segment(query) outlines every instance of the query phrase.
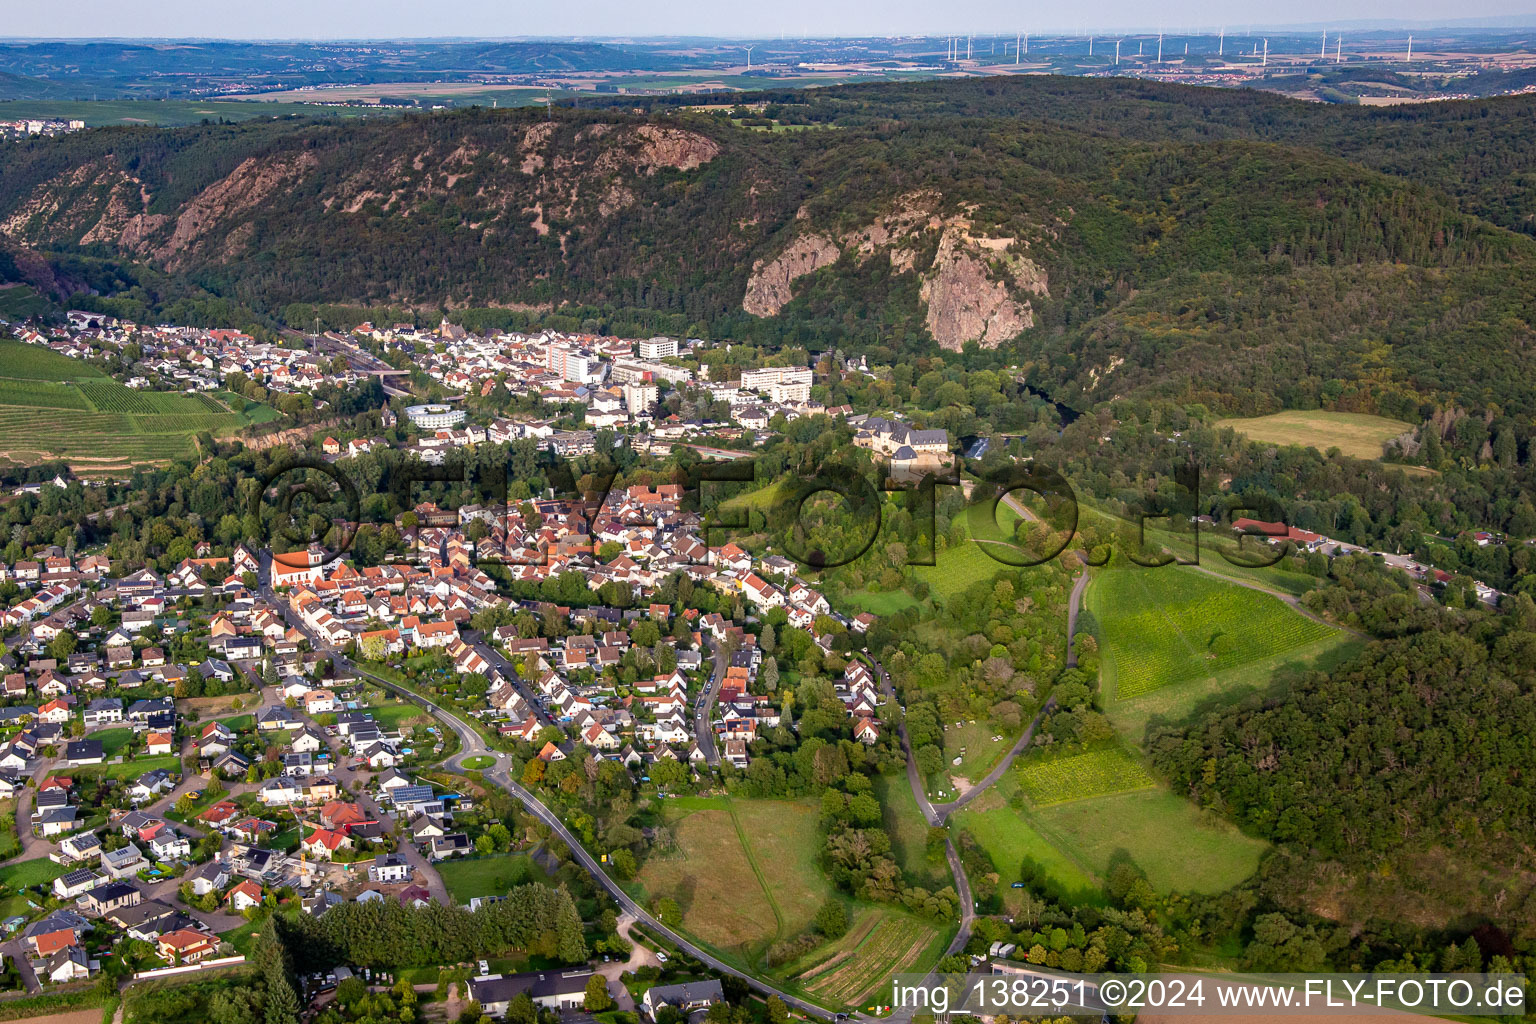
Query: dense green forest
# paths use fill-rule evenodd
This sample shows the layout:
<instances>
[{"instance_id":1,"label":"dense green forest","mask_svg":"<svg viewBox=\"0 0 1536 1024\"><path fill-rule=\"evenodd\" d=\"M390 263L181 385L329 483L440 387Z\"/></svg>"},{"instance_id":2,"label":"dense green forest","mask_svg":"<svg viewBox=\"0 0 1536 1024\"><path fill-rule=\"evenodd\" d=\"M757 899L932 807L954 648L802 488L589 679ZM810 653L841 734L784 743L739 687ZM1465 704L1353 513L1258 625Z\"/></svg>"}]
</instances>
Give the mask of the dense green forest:
<instances>
[{"instance_id":1,"label":"dense green forest","mask_svg":"<svg viewBox=\"0 0 1536 1024\"><path fill-rule=\"evenodd\" d=\"M1007 80L850 87L763 95L775 115L817 130L761 133L677 104L543 111L470 110L371 122L281 120L167 130L111 128L13 145L0 154L0 231L50 258L52 280L27 257L0 267L67 302L134 317L271 327L313 304L451 310L486 326L539 324L628 333L658 331L870 354L883 362L935 349L927 291L956 217L973 236L1009 240L1007 260L1026 256L1041 272L1038 289L1011 293L1029 304L1031 324L1001 348L1053 397L1080 408L1124 394L1155 395L1238 415L1321 406L1423 419L1427 402L1519 414L1530 410L1532 299L1524 285L1532 262L1530 97L1371 110L1303 104L1268 95L1108 80L1032 76ZM791 281L792 299L771 316L742 311L753 268L811 232L838 241L839 257ZM855 243L886 228L919 195L929 215L898 247ZM1006 277L1001 255L987 267L993 281Z\"/></svg>"}]
</instances>

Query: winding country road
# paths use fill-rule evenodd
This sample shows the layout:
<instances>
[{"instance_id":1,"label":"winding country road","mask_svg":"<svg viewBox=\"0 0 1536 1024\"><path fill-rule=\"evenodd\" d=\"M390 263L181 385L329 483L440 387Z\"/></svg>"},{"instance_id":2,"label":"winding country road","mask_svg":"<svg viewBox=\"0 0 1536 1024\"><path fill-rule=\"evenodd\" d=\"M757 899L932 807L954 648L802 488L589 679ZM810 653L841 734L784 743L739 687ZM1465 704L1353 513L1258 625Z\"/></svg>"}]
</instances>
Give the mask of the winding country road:
<instances>
[{"instance_id":1,"label":"winding country road","mask_svg":"<svg viewBox=\"0 0 1536 1024\"><path fill-rule=\"evenodd\" d=\"M347 670L425 708L460 738L460 751L443 763L452 770L463 771L466 759L491 756L495 764L481 771L481 777L508 792L568 846L574 858L625 912L713 970L737 978L763 994L778 996L786 1005L814 1018L833 1019L834 1015L821 1006L777 988L759 978L726 963L667 926L630 897L545 803L510 777L504 752L489 749L480 733L449 710L410 689L362 669L329 643L313 634L270 588L264 565L262 590L288 621L307 635L314 647L332 657L337 667ZM949 815L998 781L1029 743L1039 723L1055 704L1049 698L999 765L978 784L957 800L936 806L929 802L918 774L904 723L898 723L898 733L907 764L908 780L918 804L931 825L944 825ZM946 956L962 952L969 943L975 920L975 904L967 876L952 839L946 839L946 856L960 901L961 919L958 931L946 949ZM1088 577L1084 568L1074 586L1068 605L1068 664L1076 663L1072 648L1078 610ZM717 647L709 694L716 694L727 660ZM883 666L871 659L887 698L895 702L895 693ZM707 693L700 716L707 716L710 701Z\"/></svg>"},{"instance_id":2,"label":"winding country road","mask_svg":"<svg viewBox=\"0 0 1536 1024\"><path fill-rule=\"evenodd\" d=\"M524 807L566 844L577 861L619 905L622 910L714 970L740 979L766 995L776 995L789 1006L815 1017L831 1020L832 1014L823 1007L775 988L758 978L727 964L662 923L637 903L615 882L555 813L536 796L511 778L506 765L506 754L488 749L479 733L457 716L413 691L364 670L333 649L326 648L338 665L424 707L460 738L461 751L444 762L452 770L461 771L463 762L472 757L493 757L496 764L481 771L481 777L503 789L521 802Z\"/></svg>"}]
</instances>

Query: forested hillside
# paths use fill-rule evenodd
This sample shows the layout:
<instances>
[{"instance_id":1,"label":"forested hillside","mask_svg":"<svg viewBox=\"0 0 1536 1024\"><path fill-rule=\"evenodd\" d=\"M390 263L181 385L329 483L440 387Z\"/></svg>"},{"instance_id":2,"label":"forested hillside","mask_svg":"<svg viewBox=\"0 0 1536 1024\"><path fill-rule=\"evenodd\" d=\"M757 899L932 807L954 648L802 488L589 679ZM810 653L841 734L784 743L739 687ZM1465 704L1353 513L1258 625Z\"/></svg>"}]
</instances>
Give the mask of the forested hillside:
<instances>
[{"instance_id":1,"label":"forested hillside","mask_svg":"<svg viewBox=\"0 0 1536 1024\"><path fill-rule=\"evenodd\" d=\"M294 303L500 311L480 322L520 323L559 312L590 329L682 332L885 355L977 346L1026 360L1034 382L1079 407L1124 394L1159 395L1241 415L1320 405L1419 419L1437 403L1528 412L1533 364L1529 279L1536 241L1516 230L1529 226L1530 98L1430 105L1384 114L1295 103L1272 96L1105 80L1030 78L766 93L769 114L806 130L767 133L738 127L724 116L668 107L460 112L361 122L285 120L181 129L105 129L15 145L0 153L0 235L50 255L61 279L98 294L60 297L131 316L278 325Z\"/></svg>"}]
</instances>

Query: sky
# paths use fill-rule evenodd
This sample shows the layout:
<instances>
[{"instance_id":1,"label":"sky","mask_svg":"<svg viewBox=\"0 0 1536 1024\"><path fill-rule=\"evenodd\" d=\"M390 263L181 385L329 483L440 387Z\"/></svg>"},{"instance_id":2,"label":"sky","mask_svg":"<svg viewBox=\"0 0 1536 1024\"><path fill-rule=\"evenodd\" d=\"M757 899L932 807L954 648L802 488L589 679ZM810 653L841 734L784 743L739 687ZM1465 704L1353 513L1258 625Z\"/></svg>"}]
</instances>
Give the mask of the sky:
<instances>
[{"instance_id":1,"label":"sky","mask_svg":"<svg viewBox=\"0 0 1536 1024\"><path fill-rule=\"evenodd\" d=\"M559 3L486 0L241 0L74 0L70 3L14 3L0 22L0 35L11 37L95 37L276 39L670 35L749 37L1096 31L1230 29L1276 25L1342 25L1380 20L1392 24L1534 15L1520 23L1536 25L1536 0L1295 0L1285 5L1266 0L1167 0L1158 4L1125 0L1074 0L1070 3L1023 3L1013 0L782 0L748 3L713 0L670 0L648 4L625 0L565 0Z\"/></svg>"}]
</instances>

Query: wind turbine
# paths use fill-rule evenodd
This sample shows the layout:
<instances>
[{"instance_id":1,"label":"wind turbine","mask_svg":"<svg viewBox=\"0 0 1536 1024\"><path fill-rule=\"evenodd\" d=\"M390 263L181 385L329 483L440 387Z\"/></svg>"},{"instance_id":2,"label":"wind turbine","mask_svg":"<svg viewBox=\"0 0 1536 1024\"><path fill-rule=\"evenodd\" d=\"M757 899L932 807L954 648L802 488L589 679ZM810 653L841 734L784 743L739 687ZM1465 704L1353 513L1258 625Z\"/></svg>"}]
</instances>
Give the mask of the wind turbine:
<instances>
[{"instance_id":1,"label":"wind turbine","mask_svg":"<svg viewBox=\"0 0 1536 1024\"><path fill-rule=\"evenodd\" d=\"M1091 58L1093 56L1094 44L1094 38L1091 34L1089 37L1088 56Z\"/></svg>"},{"instance_id":2,"label":"wind turbine","mask_svg":"<svg viewBox=\"0 0 1536 1024\"><path fill-rule=\"evenodd\" d=\"M1115 46L1115 65L1119 67L1120 61L1120 56L1121 40L1117 38Z\"/></svg>"},{"instance_id":3,"label":"wind turbine","mask_svg":"<svg viewBox=\"0 0 1536 1024\"><path fill-rule=\"evenodd\" d=\"M1020 66L1021 60L1020 40L1023 38L1021 33L1016 33L1015 52L1015 67Z\"/></svg>"},{"instance_id":4,"label":"wind turbine","mask_svg":"<svg viewBox=\"0 0 1536 1024\"><path fill-rule=\"evenodd\" d=\"M1336 64L1342 62L1341 52L1342 48L1342 40L1341 35L1336 35Z\"/></svg>"},{"instance_id":5,"label":"wind turbine","mask_svg":"<svg viewBox=\"0 0 1536 1024\"><path fill-rule=\"evenodd\" d=\"M747 69L749 72L752 68L751 57L752 51L756 47L750 46L746 48L747 62Z\"/></svg>"},{"instance_id":6,"label":"wind turbine","mask_svg":"<svg viewBox=\"0 0 1536 1024\"><path fill-rule=\"evenodd\" d=\"M1412 59L1413 36L1411 34L1408 36L1407 53L1407 62L1411 63Z\"/></svg>"},{"instance_id":7,"label":"wind turbine","mask_svg":"<svg viewBox=\"0 0 1536 1024\"><path fill-rule=\"evenodd\" d=\"M1264 40L1263 57L1263 61L1262 66L1267 67L1268 45L1268 41L1266 37Z\"/></svg>"},{"instance_id":8,"label":"wind turbine","mask_svg":"<svg viewBox=\"0 0 1536 1024\"><path fill-rule=\"evenodd\" d=\"M1326 59L1326 51L1327 31L1325 28L1322 34L1322 40L1319 57L1320 63Z\"/></svg>"},{"instance_id":9,"label":"wind turbine","mask_svg":"<svg viewBox=\"0 0 1536 1024\"><path fill-rule=\"evenodd\" d=\"M1224 56L1224 27L1220 30L1219 39L1219 45L1218 56L1220 57Z\"/></svg>"},{"instance_id":10,"label":"wind turbine","mask_svg":"<svg viewBox=\"0 0 1536 1024\"><path fill-rule=\"evenodd\" d=\"M1160 31L1158 38L1158 48L1157 63L1161 65L1162 60L1163 34Z\"/></svg>"}]
</instances>

